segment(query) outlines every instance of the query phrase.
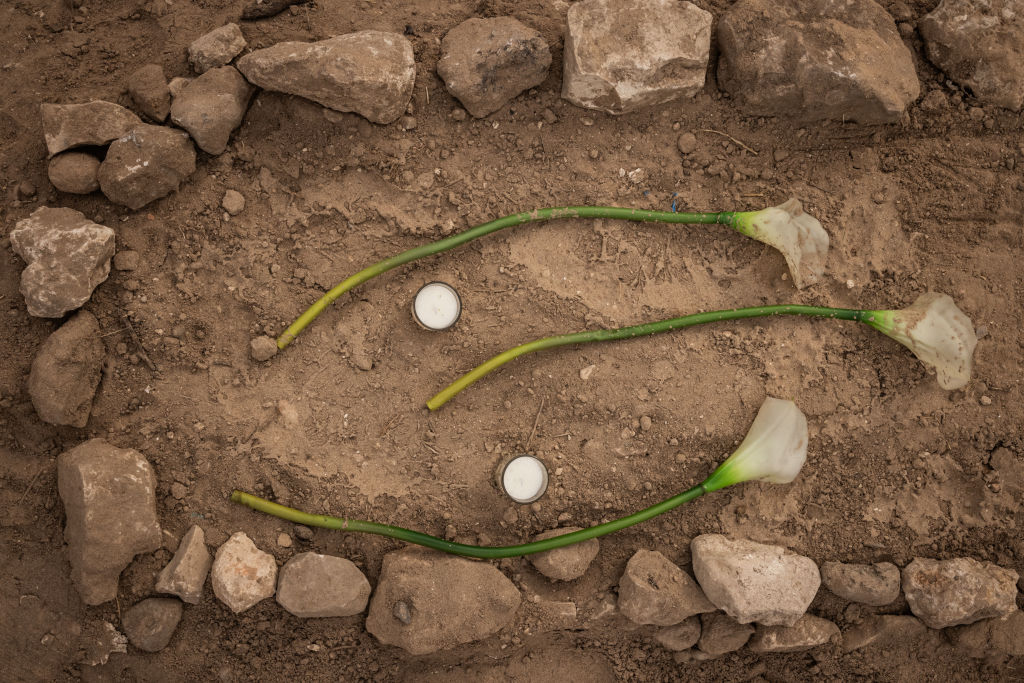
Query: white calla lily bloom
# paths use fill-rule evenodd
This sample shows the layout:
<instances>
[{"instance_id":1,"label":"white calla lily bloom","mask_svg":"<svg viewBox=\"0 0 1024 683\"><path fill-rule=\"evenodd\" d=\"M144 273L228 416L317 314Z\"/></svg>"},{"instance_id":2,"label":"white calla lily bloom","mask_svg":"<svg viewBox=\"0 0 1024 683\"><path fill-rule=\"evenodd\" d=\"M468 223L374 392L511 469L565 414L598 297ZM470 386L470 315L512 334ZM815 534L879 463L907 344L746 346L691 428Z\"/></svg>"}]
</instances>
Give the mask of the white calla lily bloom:
<instances>
[{"instance_id":1,"label":"white calla lily bloom","mask_svg":"<svg viewBox=\"0 0 1024 683\"><path fill-rule=\"evenodd\" d=\"M736 213L734 228L741 233L776 248L783 254L796 287L800 288L815 282L823 275L829 244L829 236L818 220L803 210L801 202L794 197L780 205L758 211Z\"/></svg>"},{"instance_id":2,"label":"white calla lily bloom","mask_svg":"<svg viewBox=\"0 0 1024 683\"><path fill-rule=\"evenodd\" d=\"M791 483L796 477L807 459L808 433L806 417L793 401L768 397L762 404L748 433L736 451L713 472L703 484L704 491L713 491L741 482L757 480L773 483Z\"/></svg>"},{"instance_id":3,"label":"white calla lily bloom","mask_svg":"<svg viewBox=\"0 0 1024 683\"><path fill-rule=\"evenodd\" d=\"M962 388L970 381L973 353L977 343L977 338L971 319L958 308L950 296L940 293L930 292L922 295L910 306L902 310L872 311L870 319L864 320L870 325L909 348L922 363L935 369L938 383L943 388L949 390Z\"/></svg>"}]
</instances>

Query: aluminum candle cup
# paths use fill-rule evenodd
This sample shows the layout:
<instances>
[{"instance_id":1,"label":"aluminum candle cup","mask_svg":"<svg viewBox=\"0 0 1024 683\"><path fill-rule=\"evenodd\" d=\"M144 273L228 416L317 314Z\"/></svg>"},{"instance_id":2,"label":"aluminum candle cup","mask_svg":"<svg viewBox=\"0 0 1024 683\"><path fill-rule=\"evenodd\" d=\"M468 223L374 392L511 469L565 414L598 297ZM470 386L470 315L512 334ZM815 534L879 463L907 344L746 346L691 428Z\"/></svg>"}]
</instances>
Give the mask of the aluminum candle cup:
<instances>
[{"instance_id":1,"label":"aluminum candle cup","mask_svg":"<svg viewBox=\"0 0 1024 683\"><path fill-rule=\"evenodd\" d=\"M542 496L546 489L548 481L548 474L545 466L541 460L531 456L520 456L513 459L506 464L502 473L501 480L502 487L508 496L518 503L524 504L533 502Z\"/></svg>"},{"instance_id":2,"label":"aluminum candle cup","mask_svg":"<svg viewBox=\"0 0 1024 683\"><path fill-rule=\"evenodd\" d=\"M435 331L445 330L453 326L458 320L461 314L461 301L457 292L450 286L441 282L432 282L423 286L417 293L414 300L412 310L415 321L425 329Z\"/></svg>"}]
</instances>

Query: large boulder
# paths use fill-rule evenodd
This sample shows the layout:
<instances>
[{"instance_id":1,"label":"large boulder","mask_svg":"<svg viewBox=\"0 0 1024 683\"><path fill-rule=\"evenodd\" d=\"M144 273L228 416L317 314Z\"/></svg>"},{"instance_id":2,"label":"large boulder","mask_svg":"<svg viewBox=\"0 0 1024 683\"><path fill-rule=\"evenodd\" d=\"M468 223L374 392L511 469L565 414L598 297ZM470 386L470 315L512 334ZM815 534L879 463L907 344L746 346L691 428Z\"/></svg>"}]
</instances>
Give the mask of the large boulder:
<instances>
[{"instance_id":1,"label":"large boulder","mask_svg":"<svg viewBox=\"0 0 1024 683\"><path fill-rule=\"evenodd\" d=\"M100 161L97 157L87 153L71 151L67 151L53 157L48 164L48 179L58 191L74 194L88 194L99 189L98 172Z\"/></svg>"},{"instance_id":2,"label":"large boulder","mask_svg":"<svg viewBox=\"0 0 1024 683\"><path fill-rule=\"evenodd\" d=\"M304 97L337 111L357 113L376 123L391 123L404 113L412 95L415 78L414 56L411 44L400 34L370 30L365 30L312 43L286 42L252 52L239 59L236 66L248 80L261 88Z\"/></svg>"},{"instance_id":3,"label":"large boulder","mask_svg":"<svg viewBox=\"0 0 1024 683\"><path fill-rule=\"evenodd\" d=\"M68 208L40 207L28 217L19 221L9 235L14 251L29 264L22 272L20 290L24 297L30 316L57 318L87 302L95 288L108 277L111 259L115 251L115 232L111 229L88 220L81 212Z\"/></svg>"},{"instance_id":4,"label":"large boulder","mask_svg":"<svg viewBox=\"0 0 1024 683\"><path fill-rule=\"evenodd\" d=\"M798 120L836 119L868 124L890 123L899 120L908 105L918 97L920 89L911 53L902 41L891 16L873 0L849 0L845 2L807 2L803 0L738 0L720 17L717 32L721 55L718 72L719 85L732 96L740 110L755 116L783 116Z\"/></svg>"},{"instance_id":5,"label":"large boulder","mask_svg":"<svg viewBox=\"0 0 1024 683\"><path fill-rule=\"evenodd\" d=\"M652 624L660 626L674 625L696 614L714 611L715 607L705 596L701 589L689 575L657 551L639 550L631 557L619 582L618 606L623 615L639 625Z\"/></svg>"},{"instance_id":6,"label":"large boulder","mask_svg":"<svg viewBox=\"0 0 1024 683\"><path fill-rule=\"evenodd\" d=\"M225 151L231 134L242 122L254 89L233 66L224 66L207 71L192 81L174 98L170 113L172 122L188 131L199 148L210 154L219 155Z\"/></svg>"},{"instance_id":7,"label":"large boulder","mask_svg":"<svg viewBox=\"0 0 1024 683\"><path fill-rule=\"evenodd\" d=\"M27 389L40 420L57 425L67 425L81 428L86 426L91 409L94 396L100 380L105 352L97 319L88 311L81 311L49 336L40 348L32 362Z\"/></svg>"},{"instance_id":8,"label":"large boulder","mask_svg":"<svg viewBox=\"0 0 1024 683\"><path fill-rule=\"evenodd\" d=\"M103 146L122 136L135 126L141 123L140 118L127 109L111 102L97 100L83 104L69 104L65 105L45 103L40 106L43 131L49 157L71 148L82 146Z\"/></svg>"},{"instance_id":9,"label":"large boulder","mask_svg":"<svg viewBox=\"0 0 1024 683\"><path fill-rule=\"evenodd\" d=\"M982 619L1008 616L1016 610L1017 584L1019 577L1017 573L988 562L980 562L971 558L961 558L942 560L915 558L902 572L903 589L911 611L929 627L937 629L973 623Z\"/></svg>"},{"instance_id":10,"label":"large boulder","mask_svg":"<svg viewBox=\"0 0 1024 683\"><path fill-rule=\"evenodd\" d=\"M710 50L712 15L693 4L674 0L584 0L569 6L563 62L562 97L579 106L615 114L622 114L681 98L694 96L704 85Z\"/></svg>"},{"instance_id":11,"label":"large boulder","mask_svg":"<svg viewBox=\"0 0 1024 683\"><path fill-rule=\"evenodd\" d=\"M583 576L598 553L600 548L598 539L594 538L579 543L545 552L537 553L528 556L529 562L541 573L552 580L571 581ZM578 527L568 527L549 530L538 535L532 540L539 541L582 530Z\"/></svg>"},{"instance_id":12,"label":"large boulder","mask_svg":"<svg viewBox=\"0 0 1024 683\"><path fill-rule=\"evenodd\" d=\"M183 180L195 171L196 155L191 141L186 133L169 127L140 124L111 144L99 169L98 178L101 190L112 201L136 210L177 190Z\"/></svg>"},{"instance_id":13,"label":"large boulder","mask_svg":"<svg viewBox=\"0 0 1024 683\"><path fill-rule=\"evenodd\" d=\"M211 583L215 595L236 614L249 609L261 601L274 595L277 575L277 565L273 556L258 549L249 537L243 532L236 532L218 548L211 569Z\"/></svg>"},{"instance_id":14,"label":"large boulder","mask_svg":"<svg viewBox=\"0 0 1024 683\"><path fill-rule=\"evenodd\" d=\"M137 554L157 550L161 545L161 531L156 512L155 475L147 459L136 450L116 448L102 439L93 439L57 456L58 492L64 505L66 521L65 535L71 567L71 575L84 603L97 606L116 597L120 573Z\"/></svg>"},{"instance_id":15,"label":"large boulder","mask_svg":"<svg viewBox=\"0 0 1024 683\"><path fill-rule=\"evenodd\" d=\"M246 42L238 24L229 23L203 35L191 43L188 49L189 62L197 73L202 74L212 69L222 67L230 63L246 46Z\"/></svg>"},{"instance_id":16,"label":"large boulder","mask_svg":"<svg viewBox=\"0 0 1024 683\"><path fill-rule=\"evenodd\" d=\"M305 552L292 557L280 570L276 599L279 604L292 614L299 617L343 617L361 613L366 607L372 589L365 576L356 565L347 559L310 552Z\"/></svg>"}]
</instances>

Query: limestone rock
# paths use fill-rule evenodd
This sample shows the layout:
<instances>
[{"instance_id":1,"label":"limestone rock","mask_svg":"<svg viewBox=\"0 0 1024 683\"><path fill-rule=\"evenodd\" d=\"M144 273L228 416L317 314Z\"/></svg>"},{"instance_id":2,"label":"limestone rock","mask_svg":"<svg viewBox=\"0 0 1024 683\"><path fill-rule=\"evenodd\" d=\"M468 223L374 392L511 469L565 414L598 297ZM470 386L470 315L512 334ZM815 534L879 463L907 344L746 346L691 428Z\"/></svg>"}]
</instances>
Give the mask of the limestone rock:
<instances>
[{"instance_id":1,"label":"limestone rock","mask_svg":"<svg viewBox=\"0 0 1024 683\"><path fill-rule=\"evenodd\" d=\"M304 97L334 110L357 113L376 123L390 123L403 115L412 95L415 77L415 66L412 46L405 37L395 33L365 30L312 43L284 42L247 54L237 62L238 68L251 83L265 89Z\"/></svg>"},{"instance_id":2,"label":"limestone rock","mask_svg":"<svg viewBox=\"0 0 1024 683\"><path fill-rule=\"evenodd\" d=\"M274 595L277 575L277 565L273 556L258 549L244 532L236 532L222 545L218 548L211 570L211 581L214 594L235 613L243 612L261 601Z\"/></svg>"},{"instance_id":3,"label":"limestone rock","mask_svg":"<svg viewBox=\"0 0 1024 683\"><path fill-rule=\"evenodd\" d=\"M710 50L712 15L691 3L672 0L584 0L569 6L565 41L562 97L579 106L615 114L622 114L685 97L692 97L703 88Z\"/></svg>"},{"instance_id":4,"label":"limestone rock","mask_svg":"<svg viewBox=\"0 0 1024 683\"><path fill-rule=\"evenodd\" d=\"M714 611L715 607L707 598L693 579L685 572L657 551L638 550L629 561L619 583L619 610L628 618L637 624L674 625L696 614Z\"/></svg>"},{"instance_id":5,"label":"limestone rock","mask_svg":"<svg viewBox=\"0 0 1024 683\"><path fill-rule=\"evenodd\" d=\"M192 42L188 49L189 62L197 73L202 74L212 69L225 66L245 48L247 44L238 25L233 23L229 23L204 35Z\"/></svg>"},{"instance_id":6,"label":"limestone rock","mask_svg":"<svg viewBox=\"0 0 1024 683\"><path fill-rule=\"evenodd\" d=\"M959 558L943 561L916 557L902 572L903 589L911 611L929 627L937 629L972 623L987 618L1008 616L1016 610L1018 573L987 562L980 562L970 558Z\"/></svg>"},{"instance_id":7,"label":"limestone rock","mask_svg":"<svg viewBox=\"0 0 1024 683\"><path fill-rule=\"evenodd\" d=\"M694 573L709 600L741 623L758 622L764 625L794 625L805 612L817 592L820 582L819 570L813 560L796 554L782 547L762 544L742 539L733 540L721 535L708 534L696 537L691 543Z\"/></svg>"},{"instance_id":8,"label":"limestone rock","mask_svg":"<svg viewBox=\"0 0 1024 683\"><path fill-rule=\"evenodd\" d=\"M112 201L136 210L177 190L183 180L194 172L196 157L194 149L188 135L181 131L167 127L141 124L111 144L98 173L99 184L104 194Z\"/></svg>"},{"instance_id":9,"label":"limestone rock","mask_svg":"<svg viewBox=\"0 0 1024 683\"><path fill-rule=\"evenodd\" d=\"M189 83L174 99L170 112L172 122L188 131L199 148L210 154L218 155L225 151L231 134L241 123L254 90L233 66L224 66L207 71Z\"/></svg>"},{"instance_id":10,"label":"limestone rock","mask_svg":"<svg viewBox=\"0 0 1024 683\"><path fill-rule=\"evenodd\" d=\"M138 116L125 108L113 103L98 100L83 104L72 104L64 105L45 103L40 106L43 134L50 157L70 148L88 145L97 146L105 145L122 136L141 122Z\"/></svg>"},{"instance_id":11,"label":"limestone rock","mask_svg":"<svg viewBox=\"0 0 1024 683\"><path fill-rule=\"evenodd\" d=\"M29 264L22 272L20 290L25 299L29 314L34 316L56 318L80 307L88 301L94 289L107 278L110 268L110 260L115 250L115 233L111 228L91 222L81 213L72 209L40 207L28 217L19 221L9 235L14 251Z\"/></svg>"},{"instance_id":12,"label":"limestone rock","mask_svg":"<svg viewBox=\"0 0 1024 683\"><path fill-rule=\"evenodd\" d=\"M943 0L934 10L919 21L918 27L924 39L928 58L954 80L971 91L981 101L1019 112L1024 106L1024 42L1024 4L1019 0Z\"/></svg>"},{"instance_id":13,"label":"limestone rock","mask_svg":"<svg viewBox=\"0 0 1024 683\"><path fill-rule=\"evenodd\" d=\"M116 448L102 439L93 439L59 455L57 461L58 491L64 505L66 520L65 534L71 567L71 575L84 603L94 606L115 598L120 573L138 553L154 551L161 546L162 536L156 513L155 475L147 459L135 450Z\"/></svg>"},{"instance_id":14,"label":"limestone rock","mask_svg":"<svg viewBox=\"0 0 1024 683\"><path fill-rule=\"evenodd\" d=\"M159 574L155 588L156 592L176 595L185 602L198 605L201 600L204 585L211 565L212 559L205 543L205 535L201 527L194 525L183 537L173 558Z\"/></svg>"},{"instance_id":15,"label":"limestone rock","mask_svg":"<svg viewBox=\"0 0 1024 683\"><path fill-rule=\"evenodd\" d=\"M898 643L909 643L924 636L928 630L920 620L915 617L907 615L878 615L869 617L843 634L843 650L848 652L869 646L888 647Z\"/></svg>"},{"instance_id":16,"label":"limestone rock","mask_svg":"<svg viewBox=\"0 0 1024 683\"><path fill-rule=\"evenodd\" d=\"M696 645L701 635L701 619L697 616L691 616L678 624L664 628L658 631L655 637L656 641L667 649L676 652L684 651Z\"/></svg>"},{"instance_id":17,"label":"limestone rock","mask_svg":"<svg viewBox=\"0 0 1024 683\"><path fill-rule=\"evenodd\" d=\"M805 613L792 627L780 626L766 626L758 625L749 646L752 651L760 653L778 653L802 651L827 643L834 638L839 639L840 629L831 621Z\"/></svg>"},{"instance_id":18,"label":"limestone rock","mask_svg":"<svg viewBox=\"0 0 1024 683\"><path fill-rule=\"evenodd\" d=\"M831 592L844 599L874 606L882 606L890 604L899 597L900 585L900 569L891 563L883 562L870 565L856 564L846 564L835 562L825 562L821 568L822 582Z\"/></svg>"},{"instance_id":19,"label":"limestone rock","mask_svg":"<svg viewBox=\"0 0 1024 683\"><path fill-rule=\"evenodd\" d=\"M738 0L720 17L717 32L721 55L718 72L719 85L732 96L740 110L755 116L784 116L798 120L836 119L871 125L898 121L908 105L918 97L920 89L911 53L902 41L891 16L873 0L850 0L846 2L806 2L802 0Z\"/></svg>"},{"instance_id":20,"label":"limestone rock","mask_svg":"<svg viewBox=\"0 0 1024 683\"><path fill-rule=\"evenodd\" d=\"M350 561L343 558L323 555L306 551L292 558L281 568L276 599L279 604L292 614L299 617L343 617L361 613L366 607L371 591L371 586L362 572Z\"/></svg>"},{"instance_id":21,"label":"limestone rock","mask_svg":"<svg viewBox=\"0 0 1024 683\"><path fill-rule=\"evenodd\" d=\"M88 194L99 189L97 175L101 161L91 154L69 151L54 156L50 161L48 167L48 176L50 181L57 190L68 193L77 194Z\"/></svg>"},{"instance_id":22,"label":"limestone rock","mask_svg":"<svg viewBox=\"0 0 1024 683\"><path fill-rule=\"evenodd\" d=\"M993 656L1024 656L1024 612L1017 610L1008 617L1000 619L986 619L970 625L952 628L947 631L953 643L972 657L981 659Z\"/></svg>"},{"instance_id":23,"label":"limestone rock","mask_svg":"<svg viewBox=\"0 0 1024 683\"><path fill-rule=\"evenodd\" d=\"M384 556L378 585L371 601L365 628L382 643L399 646L416 656L489 637L511 621L520 603L521 597L517 588L495 566L459 557L414 549L391 552Z\"/></svg>"},{"instance_id":24,"label":"limestone rock","mask_svg":"<svg viewBox=\"0 0 1024 683\"><path fill-rule=\"evenodd\" d=\"M741 624L729 616L720 612L705 613L700 616L702 626L698 646L700 651L713 657L735 651L743 647L754 632L754 628L746 624Z\"/></svg>"},{"instance_id":25,"label":"limestone rock","mask_svg":"<svg viewBox=\"0 0 1024 683\"><path fill-rule=\"evenodd\" d=\"M182 616L183 607L180 601L167 598L148 598L127 609L123 619L123 629L132 645L146 652L158 652L167 646Z\"/></svg>"},{"instance_id":26,"label":"limestone rock","mask_svg":"<svg viewBox=\"0 0 1024 683\"><path fill-rule=\"evenodd\" d=\"M596 538L565 547L528 556L529 560L538 571L551 579L565 581L570 581L583 576L598 553L600 546ZM579 527L567 527L546 531L536 536L533 540L537 541L555 537L581 530Z\"/></svg>"},{"instance_id":27,"label":"limestone rock","mask_svg":"<svg viewBox=\"0 0 1024 683\"><path fill-rule=\"evenodd\" d=\"M98 322L92 314L82 310L49 336L39 349L32 363L28 384L28 390L34 407L40 419L51 424L72 426L80 428L86 427L94 396L100 380L105 353Z\"/></svg>"},{"instance_id":28,"label":"limestone rock","mask_svg":"<svg viewBox=\"0 0 1024 683\"><path fill-rule=\"evenodd\" d=\"M168 116L170 109L171 94L162 67L157 64L147 64L133 72L127 81L128 91L137 108L148 118L158 123L162 123Z\"/></svg>"},{"instance_id":29,"label":"limestone rock","mask_svg":"<svg viewBox=\"0 0 1024 683\"><path fill-rule=\"evenodd\" d=\"M543 82L547 76L551 61L550 48L540 34L512 17L470 18L447 33L441 43L441 57L437 64L437 71L449 92L458 99L469 113L476 117L483 117L496 111L518 94Z\"/></svg>"}]
</instances>

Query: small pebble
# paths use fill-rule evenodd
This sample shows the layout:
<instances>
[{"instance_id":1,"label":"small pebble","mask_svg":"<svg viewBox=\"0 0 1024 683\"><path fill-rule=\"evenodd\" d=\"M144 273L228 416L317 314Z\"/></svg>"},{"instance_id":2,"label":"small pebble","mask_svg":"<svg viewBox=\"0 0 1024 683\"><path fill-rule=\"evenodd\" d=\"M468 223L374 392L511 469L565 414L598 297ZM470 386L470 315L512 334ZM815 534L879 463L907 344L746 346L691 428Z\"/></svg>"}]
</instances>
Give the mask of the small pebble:
<instances>
[{"instance_id":1,"label":"small pebble","mask_svg":"<svg viewBox=\"0 0 1024 683\"><path fill-rule=\"evenodd\" d=\"M245 207L245 197L236 190L230 189L226 191L221 204L225 211L232 216L238 215Z\"/></svg>"},{"instance_id":2,"label":"small pebble","mask_svg":"<svg viewBox=\"0 0 1024 683\"><path fill-rule=\"evenodd\" d=\"M295 534L300 540L307 541L311 541L313 537L313 530L306 526L302 525L295 525L294 530Z\"/></svg>"},{"instance_id":3,"label":"small pebble","mask_svg":"<svg viewBox=\"0 0 1024 683\"><path fill-rule=\"evenodd\" d=\"M685 155L693 153L697 147L697 140L695 135L691 132L687 132L680 135L677 140L677 146L680 152Z\"/></svg>"},{"instance_id":4,"label":"small pebble","mask_svg":"<svg viewBox=\"0 0 1024 683\"><path fill-rule=\"evenodd\" d=\"M35 185L31 182L27 180L23 180L17 187L17 197L21 200L26 200L35 197L37 192Z\"/></svg>"},{"instance_id":5,"label":"small pebble","mask_svg":"<svg viewBox=\"0 0 1024 683\"><path fill-rule=\"evenodd\" d=\"M451 118L457 122L461 122L467 120L467 113L464 109L460 108L454 108L451 113Z\"/></svg>"},{"instance_id":6,"label":"small pebble","mask_svg":"<svg viewBox=\"0 0 1024 683\"><path fill-rule=\"evenodd\" d=\"M417 126L417 121L415 117L411 116L403 116L400 120L400 125L402 129L407 131L415 129Z\"/></svg>"},{"instance_id":7,"label":"small pebble","mask_svg":"<svg viewBox=\"0 0 1024 683\"><path fill-rule=\"evenodd\" d=\"M649 416L645 415L640 418L640 426L643 431L649 431L652 427L652 420Z\"/></svg>"},{"instance_id":8,"label":"small pebble","mask_svg":"<svg viewBox=\"0 0 1024 683\"><path fill-rule=\"evenodd\" d=\"M260 336L251 340L250 347L251 357L255 360L259 362L267 361L277 354L278 348L275 340L268 336Z\"/></svg>"},{"instance_id":9,"label":"small pebble","mask_svg":"<svg viewBox=\"0 0 1024 683\"><path fill-rule=\"evenodd\" d=\"M988 396L983 394L980 398L980 403L984 406L988 406L992 404L992 399Z\"/></svg>"},{"instance_id":10,"label":"small pebble","mask_svg":"<svg viewBox=\"0 0 1024 683\"><path fill-rule=\"evenodd\" d=\"M286 533L280 533L277 539L277 543L280 547L287 548L292 547L293 542L290 536Z\"/></svg>"}]
</instances>

